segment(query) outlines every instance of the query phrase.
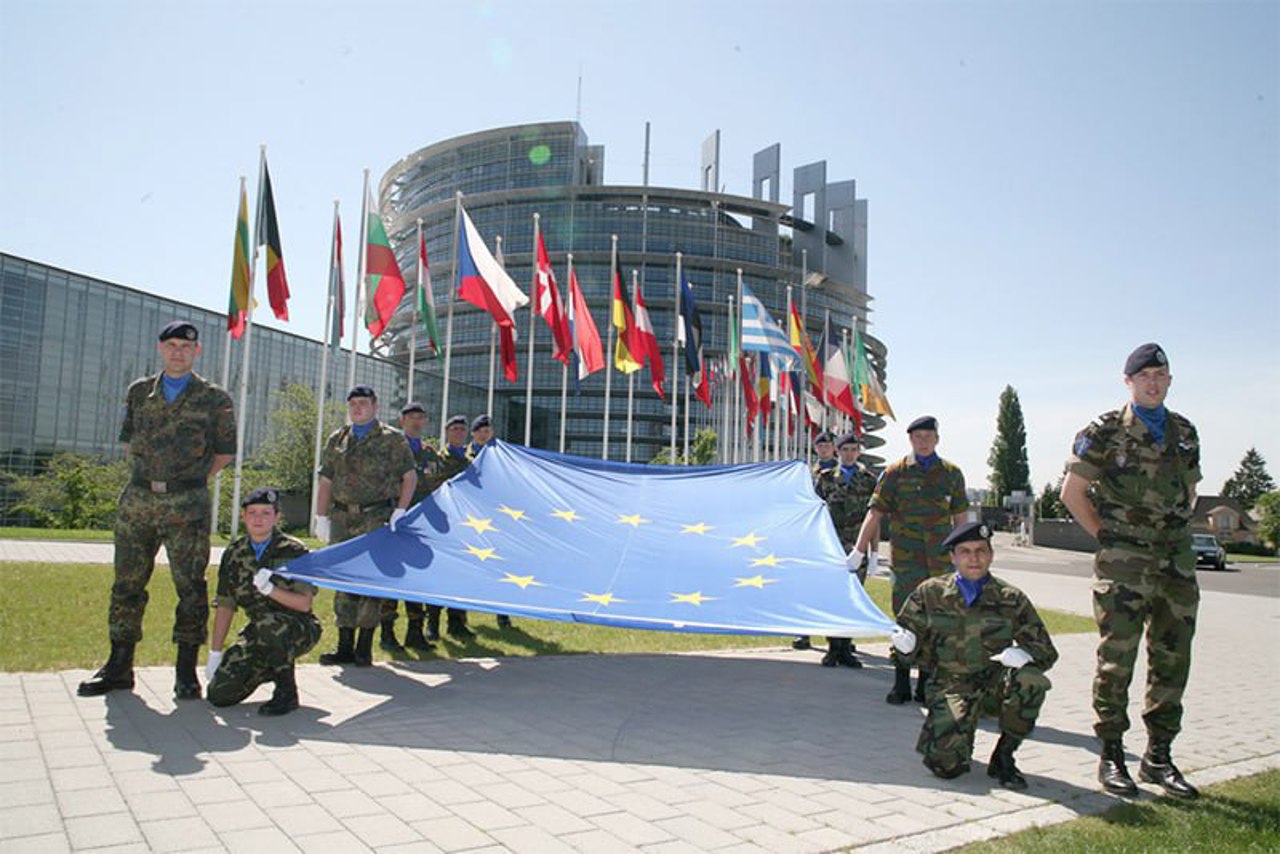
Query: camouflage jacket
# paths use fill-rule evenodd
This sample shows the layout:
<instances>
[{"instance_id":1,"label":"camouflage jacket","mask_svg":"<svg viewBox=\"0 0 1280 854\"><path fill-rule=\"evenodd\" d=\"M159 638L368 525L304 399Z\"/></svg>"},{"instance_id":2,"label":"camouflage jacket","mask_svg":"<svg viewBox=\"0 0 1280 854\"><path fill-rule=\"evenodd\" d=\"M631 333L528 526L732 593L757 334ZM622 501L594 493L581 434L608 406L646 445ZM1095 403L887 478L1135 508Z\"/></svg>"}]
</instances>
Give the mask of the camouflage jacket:
<instances>
[{"instance_id":1,"label":"camouflage jacket","mask_svg":"<svg viewBox=\"0 0 1280 854\"><path fill-rule=\"evenodd\" d=\"M891 518L894 569L924 571L926 566L913 564L927 562L927 567L932 573L944 572L951 563L941 548L941 543L953 528L953 516L969 508L963 472L954 464L942 458L926 472L912 454L887 466L880 477L870 501L870 507L885 513Z\"/></svg>"},{"instance_id":2,"label":"camouflage jacket","mask_svg":"<svg viewBox=\"0 0 1280 854\"><path fill-rule=\"evenodd\" d=\"M1130 403L1095 419L1077 435L1066 469L1090 482L1092 498L1102 521L1104 534L1131 541L1148 542L1174 537L1185 540L1193 510L1195 485L1201 478L1199 441L1196 429L1187 418L1168 410L1164 443L1158 445Z\"/></svg>"},{"instance_id":3,"label":"camouflage jacket","mask_svg":"<svg viewBox=\"0 0 1280 854\"><path fill-rule=\"evenodd\" d=\"M341 427L327 439L321 458L320 474L331 482L331 500L344 505L360 506L388 502L394 503L399 497L402 478L406 472L416 470L414 459L404 433L378 420L362 441L357 440L350 424Z\"/></svg>"},{"instance_id":4,"label":"camouflage jacket","mask_svg":"<svg viewBox=\"0 0 1280 854\"><path fill-rule=\"evenodd\" d=\"M989 659L1014 643L1032 656L1035 666L1047 671L1057 661L1058 653L1037 611L1025 594L1014 586L992 575L972 606L967 606L954 574L927 579L912 592L897 617L897 623L916 634L918 641L915 654L921 669L935 674L943 686L987 681L1001 674L1003 665Z\"/></svg>"},{"instance_id":5,"label":"camouflage jacket","mask_svg":"<svg viewBox=\"0 0 1280 854\"><path fill-rule=\"evenodd\" d=\"M468 462L460 460L449 455L449 460L434 447L423 440L415 452L410 444L410 450L414 460L417 481L412 501L415 505L433 492L447 479L465 468Z\"/></svg>"},{"instance_id":6,"label":"camouflage jacket","mask_svg":"<svg viewBox=\"0 0 1280 854\"><path fill-rule=\"evenodd\" d=\"M832 469L819 469L815 464L813 468L815 492L826 502L843 547L847 550L855 545L876 484L876 477L859 463L852 477L846 482L840 467Z\"/></svg>"},{"instance_id":7,"label":"camouflage jacket","mask_svg":"<svg viewBox=\"0 0 1280 854\"><path fill-rule=\"evenodd\" d=\"M225 391L192 372L188 385L172 404L166 402L160 373L133 381L128 390L119 440L128 444L132 477L144 481L202 481L207 479L216 455L236 454L236 425L231 398Z\"/></svg>"},{"instance_id":8,"label":"camouflage jacket","mask_svg":"<svg viewBox=\"0 0 1280 854\"><path fill-rule=\"evenodd\" d=\"M315 621L314 615L292 610L261 594L254 585L254 577L260 568L277 568L308 552L307 547L299 540L274 528L271 539L260 560L256 555L247 535L235 539L223 553L219 568L216 592L216 605L220 607L239 608L245 612L249 623L258 626L259 631L267 624L284 620ZM272 575L272 581L283 589L296 592L316 594L316 588L309 583Z\"/></svg>"}]
</instances>

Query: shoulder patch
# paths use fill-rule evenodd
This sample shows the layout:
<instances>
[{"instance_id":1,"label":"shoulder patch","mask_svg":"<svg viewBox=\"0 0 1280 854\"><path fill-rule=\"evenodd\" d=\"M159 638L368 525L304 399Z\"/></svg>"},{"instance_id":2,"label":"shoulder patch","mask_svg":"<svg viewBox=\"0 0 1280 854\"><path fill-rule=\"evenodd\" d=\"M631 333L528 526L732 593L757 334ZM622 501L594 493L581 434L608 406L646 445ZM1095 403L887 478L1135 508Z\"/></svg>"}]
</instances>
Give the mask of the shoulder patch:
<instances>
[{"instance_id":1,"label":"shoulder patch","mask_svg":"<svg viewBox=\"0 0 1280 854\"><path fill-rule=\"evenodd\" d=\"M1092 444L1092 440L1084 430L1077 434L1073 447L1073 451L1076 456L1082 456L1088 451Z\"/></svg>"}]
</instances>

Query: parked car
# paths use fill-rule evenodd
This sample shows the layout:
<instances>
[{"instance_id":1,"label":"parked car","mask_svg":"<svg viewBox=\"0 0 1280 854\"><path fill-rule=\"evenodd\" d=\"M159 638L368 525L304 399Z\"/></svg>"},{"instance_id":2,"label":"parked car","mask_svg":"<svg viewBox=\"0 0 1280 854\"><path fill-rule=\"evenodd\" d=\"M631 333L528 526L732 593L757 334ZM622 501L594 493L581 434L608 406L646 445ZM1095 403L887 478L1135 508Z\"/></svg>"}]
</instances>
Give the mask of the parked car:
<instances>
[{"instance_id":1,"label":"parked car","mask_svg":"<svg viewBox=\"0 0 1280 854\"><path fill-rule=\"evenodd\" d=\"M1209 534L1193 534L1193 550L1195 554L1197 567L1207 565L1217 570L1224 570L1226 565L1225 550L1219 544L1214 536Z\"/></svg>"}]
</instances>

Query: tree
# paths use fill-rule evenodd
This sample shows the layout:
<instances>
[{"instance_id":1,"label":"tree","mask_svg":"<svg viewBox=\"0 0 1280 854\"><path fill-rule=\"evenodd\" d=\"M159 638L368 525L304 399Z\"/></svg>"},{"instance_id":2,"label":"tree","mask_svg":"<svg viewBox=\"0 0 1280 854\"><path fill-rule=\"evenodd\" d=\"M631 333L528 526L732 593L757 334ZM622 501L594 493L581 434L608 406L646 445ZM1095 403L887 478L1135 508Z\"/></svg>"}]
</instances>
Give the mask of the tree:
<instances>
[{"instance_id":1,"label":"tree","mask_svg":"<svg viewBox=\"0 0 1280 854\"><path fill-rule=\"evenodd\" d=\"M1250 448L1243 457L1240 465L1231 478L1227 480L1222 489L1222 496L1234 499L1246 510L1251 510L1263 495L1276 490L1276 483L1267 472L1265 461L1256 448Z\"/></svg>"},{"instance_id":2,"label":"tree","mask_svg":"<svg viewBox=\"0 0 1280 854\"><path fill-rule=\"evenodd\" d=\"M314 455L316 424L316 398L311 388L297 383L286 387L275 395L273 408L270 414L270 430L268 440L256 450L250 463L253 468L266 471L265 482L287 491L309 493L315 464ZM335 403L327 406L322 431L326 437L343 422L343 407Z\"/></svg>"},{"instance_id":3,"label":"tree","mask_svg":"<svg viewBox=\"0 0 1280 854\"><path fill-rule=\"evenodd\" d=\"M1271 491L1259 498L1256 503L1256 507L1260 515L1258 528L1261 539L1273 549L1280 547L1280 491Z\"/></svg>"},{"instance_id":4,"label":"tree","mask_svg":"<svg viewBox=\"0 0 1280 854\"><path fill-rule=\"evenodd\" d=\"M1046 482L1042 492L1036 501L1036 518L1049 519L1067 518L1069 514L1066 508L1060 500L1060 491L1065 477L1060 476L1057 482L1053 484Z\"/></svg>"},{"instance_id":5,"label":"tree","mask_svg":"<svg viewBox=\"0 0 1280 854\"><path fill-rule=\"evenodd\" d=\"M1030 493L1030 473L1026 447L1026 434L1024 420L1017 392L1010 386L1006 386L1000 397L996 436L987 461L992 468L989 479L996 506L1000 506L1005 498L1018 489Z\"/></svg>"},{"instance_id":6,"label":"tree","mask_svg":"<svg viewBox=\"0 0 1280 854\"><path fill-rule=\"evenodd\" d=\"M682 455L677 455L674 464L679 465L705 465L714 462L716 456L718 438L716 432L710 427L698 430L690 444L689 460L684 459ZM649 461L654 464L673 464L669 449L660 452Z\"/></svg>"},{"instance_id":7,"label":"tree","mask_svg":"<svg viewBox=\"0 0 1280 854\"><path fill-rule=\"evenodd\" d=\"M8 511L13 514L28 514L38 526L68 529L106 529L113 526L119 496L129 476L128 464L124 459L108 462L98 458L69 453L60 453L51 458L43 471L38 474L13 478L12 488L20 500Z\"/></svg>"}]
</instances>

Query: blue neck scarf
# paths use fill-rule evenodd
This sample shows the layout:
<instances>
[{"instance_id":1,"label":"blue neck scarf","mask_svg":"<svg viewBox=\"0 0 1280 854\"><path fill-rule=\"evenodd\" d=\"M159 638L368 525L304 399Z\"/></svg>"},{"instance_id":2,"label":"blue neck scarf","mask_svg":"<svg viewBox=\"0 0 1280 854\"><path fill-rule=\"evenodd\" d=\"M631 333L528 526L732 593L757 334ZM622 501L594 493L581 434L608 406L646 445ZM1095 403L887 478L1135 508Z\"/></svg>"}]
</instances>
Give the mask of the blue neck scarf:
<instances>
[{"instance_id":1,"label":"blue neck scarf","mask_svg":"<svg viewBox=\"0 0 1280 854\"><path fill-rule=\"evenodd\" d=\"M819 469L823 471L833 469L837 466L837 461L834 457L828 460L818 460L817 464Z\"/></svg>"},{"instance_id":2,"label":"blue neck scarf","mask_svg":"<svg viewBox=\"0 0 1280 854\"><path fill-rule=\"evenodd\" d=\"M188 373L177 379L172 378L167 374L162 374L162 391L165 397L167 403L172 404L181 393L185 390L189 383L192 375Z\"/></svg>"},{"instance_id":3,"label":"blue neck scarf","mask_svg":"<svg viewBox=\"0 0 1280 854\"><path fill-rule=\"evenodd\" d=\"M923 457L915 454L915 459L918 465L927 473L933 466L939 462L939 458L936 452Z\"/></svg>"},{"instance_id":4,"label":"blue neck scarf","mask_svg":"<svg viewBox=\"0 0 1280 854\"><path fill-rule=\"evenodd\" d=\"M260 542L250 539L250 544L254 551L257 559L260 560L270 543L272 538L269 534L266 539Z\"/></svg>"},{"instance_id":5,"label":"blue neck scarf","mask_svg":"<svg viewBox=\"0 0 1280 854\"><path fill-rule=\"evenodd\" d=\"M466 446L456 446L451 444L447 446L449 451L455 458L464 459L466 456Z\"/></svg>"},{"instance_id":6,"label":"blue neck scarf","mask_svg":"<svg viewBox=\"0 0 1280 854\"><path fill-rule=\"evenodd\" d=\"M377 419L372 419L364 424L352 424L352 431L358 442L363 440L373 428L377 422Z\"/></svg>"},{"instance_id":7,"label":"blue neck scarf","mask_svg":"<svg viewBox=\"0 0 1280 854\"><path fill-rule=\"evenodd\" d=\"M416 454L420 452L422 448L422 440L417 438L407 437L412 451Z\"/></svg>"},{"instance_id":8,"label":"blue neck scarf","mask_svg":"<svg viewBox=\"0 0 1280 854\"><path fill-rule=\"evenodd\" d=\"M856 464L852 466L847 466L841 465L840 470L842 478L845 484L850 483L854 475L859 470Z\"/></svg>"},{"instance_id":9,"label":"blue neck scarf","mask_svg":"<svg viewBox=\"0 0 1280 854\"><path fill-rule=\"evenodd\" d=\"M1146 426L1157 444L1163 444L1167 420L1167 410L1163 404L1153 408L1142 407L1135 404L1133 410Z\"/></svg>"},{"instance_id":10,"label":"blue neck scarf","mask_svg":"<svg viewBox=\"0 0 1280 854\"><path fill-rule=\"evenodd\" d=\"M972 607L980 596L983 589L990 580L990 575L985 575L982 579L975 581L971 581L965 578L957 572L955 577L958 588L966 603L966 607Z\"/></svg>"}]
</instances>

